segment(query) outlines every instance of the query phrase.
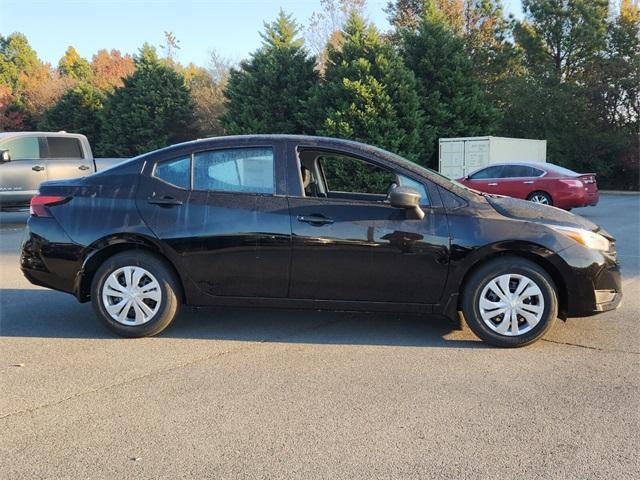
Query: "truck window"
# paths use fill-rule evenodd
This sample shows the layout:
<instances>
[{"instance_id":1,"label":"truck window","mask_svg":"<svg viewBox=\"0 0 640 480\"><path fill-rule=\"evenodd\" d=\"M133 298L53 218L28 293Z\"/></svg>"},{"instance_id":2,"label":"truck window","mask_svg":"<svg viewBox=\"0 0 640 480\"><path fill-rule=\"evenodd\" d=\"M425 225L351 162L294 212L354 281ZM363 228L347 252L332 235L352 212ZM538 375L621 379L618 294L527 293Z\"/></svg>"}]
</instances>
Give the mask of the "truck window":
<instances>
[{"instance_id":1,"label":"truck window","mask_svg":"<svg viewBox=\"0 0 640 480\"><path fill-rule=\"evenodd\" d=\"M47 139L49 150L48 158L82 159L83 155L80 142L77 138L61 137L47 137Z\"/></svg>"},{"instance_id":2,"label":"truck window","mask_svg":"<svg viewBox=\"0 0 640 480\"><path fill-rule=\"evenodd\" d=\"M41 151L41 145L38 137L18 137L6 141L0 144L0 150L9 150L12 160L36 160L42 158Z\"/></svg>"}]
</instances>

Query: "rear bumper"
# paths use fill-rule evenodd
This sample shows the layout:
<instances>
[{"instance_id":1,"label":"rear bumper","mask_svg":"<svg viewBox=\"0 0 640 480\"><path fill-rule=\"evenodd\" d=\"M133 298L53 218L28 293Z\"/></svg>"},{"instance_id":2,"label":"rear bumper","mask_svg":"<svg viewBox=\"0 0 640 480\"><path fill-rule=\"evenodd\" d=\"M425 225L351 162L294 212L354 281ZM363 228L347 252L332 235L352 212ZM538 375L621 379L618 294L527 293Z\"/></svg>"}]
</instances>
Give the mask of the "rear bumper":
<instances>
[{"instance_id":1,"label":"rear bumper","mask_svg":"<svg viewBox=\"0 0 640 480\"><path fill-rule=\"evenodd\" d=\"M75 290L75 281L81 262L83 247L73 242L62 229L54 218L30 217L27 223L27 235L21 249L20 266L25 277L33 284L73 294Z\"/></svg>"}]
</instances>

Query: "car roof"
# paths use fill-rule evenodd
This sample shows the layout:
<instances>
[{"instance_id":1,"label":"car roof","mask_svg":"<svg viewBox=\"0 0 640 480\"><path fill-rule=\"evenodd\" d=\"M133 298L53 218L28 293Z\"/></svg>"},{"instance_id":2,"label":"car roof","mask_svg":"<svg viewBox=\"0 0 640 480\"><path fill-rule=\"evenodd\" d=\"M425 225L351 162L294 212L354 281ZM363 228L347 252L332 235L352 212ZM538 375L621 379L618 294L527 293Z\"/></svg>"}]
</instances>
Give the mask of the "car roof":
<instances>
[{"instance_id":1,"label":"car roof","mask_svg":"<svg viewBox=\"0 0 640 480\"><path fill-rule=\"evenodd\" d=\"M468 175L472 175L480 171L490 167L497 166L514 165L518 166L519 165L532 167L543 171L547 171L571 176L580 175L580 174L576 172L561 166L552 163L544 162L525 162L515 161L513 162L499 162L484 166L473 171Z\"/></svg>"}]
</instances>

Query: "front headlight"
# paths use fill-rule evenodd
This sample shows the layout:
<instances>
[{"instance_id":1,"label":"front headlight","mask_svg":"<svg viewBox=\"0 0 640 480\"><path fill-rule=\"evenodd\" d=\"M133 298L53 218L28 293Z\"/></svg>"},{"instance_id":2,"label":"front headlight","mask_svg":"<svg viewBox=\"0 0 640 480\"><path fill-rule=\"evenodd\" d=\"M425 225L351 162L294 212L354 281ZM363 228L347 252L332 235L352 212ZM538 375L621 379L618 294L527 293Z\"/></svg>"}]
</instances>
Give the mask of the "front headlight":
<instances>
[{"instance_id":1,"label":"front headlight","mask_svg":"<svg viewBox=\"0 0 640 480\"><path fill-rule=\"evenodd\" d=\"M560 226L548 225L553 229L559 233L574 240L587 248L604 251L608 251L610 247L610 243L608 239L601 235L584 229Z\"/></svg>"}]
</instances>

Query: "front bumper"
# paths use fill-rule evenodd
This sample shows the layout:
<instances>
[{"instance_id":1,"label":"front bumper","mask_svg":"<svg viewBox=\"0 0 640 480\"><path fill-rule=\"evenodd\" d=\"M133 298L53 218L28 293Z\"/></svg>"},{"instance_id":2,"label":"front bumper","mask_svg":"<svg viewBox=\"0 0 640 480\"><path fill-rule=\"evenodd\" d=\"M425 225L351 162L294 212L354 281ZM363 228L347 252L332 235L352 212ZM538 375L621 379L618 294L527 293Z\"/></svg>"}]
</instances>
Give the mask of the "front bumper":
<instances>
[{"instance_id":1,"label":"front bumper","mask_svg":"<svg viewBox=\"0 0 640 480\"><path fill-rule=\"evenodd\" d=\"M616 309L620 304L623 296L620 266L616 259L615 254L586 249L580 246L574 246L559 253L568 266L568 270L564 276L566 291L566 313L568 317L585 317Z\"/></svg>"}]
</instances>

